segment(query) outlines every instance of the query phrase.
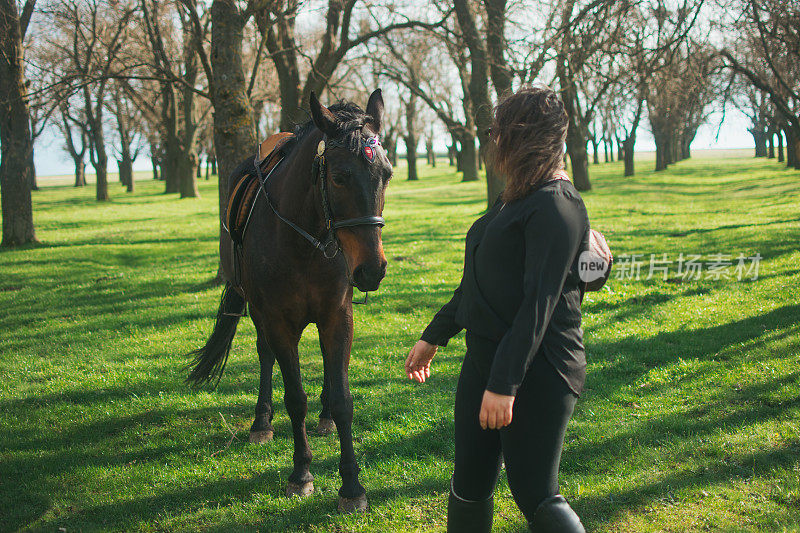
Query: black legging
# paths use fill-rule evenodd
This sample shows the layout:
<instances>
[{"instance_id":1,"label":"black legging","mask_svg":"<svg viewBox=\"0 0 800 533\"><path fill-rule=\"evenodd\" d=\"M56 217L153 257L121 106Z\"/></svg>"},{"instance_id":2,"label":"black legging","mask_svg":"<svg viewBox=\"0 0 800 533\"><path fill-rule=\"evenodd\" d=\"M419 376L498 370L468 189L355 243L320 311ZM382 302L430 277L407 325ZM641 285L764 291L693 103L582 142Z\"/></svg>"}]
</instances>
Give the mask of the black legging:
<instances>
[{"instance_id":1,"label":"black legging","mask_svg":"<svg viewBox=\"0 0 800 533\"><path fill-rule=\"evenodd\" d=\"M500 430L484 430L480 427L479 416L483 396L496 347L494 342L467 332L467 351L458 382L455 405L455 462L453 478L453 490L459 498L476 501L485 500L493 493L500 471L501 459L505 461L508 482L514 499L528 521L532 520L540 502L558 493L558 474L561 451L567 424L572 414L577 398L543 355L539 354L534 359L517 393L513 408L513 417L510 425Z\"/></svg>"}]
</instances>

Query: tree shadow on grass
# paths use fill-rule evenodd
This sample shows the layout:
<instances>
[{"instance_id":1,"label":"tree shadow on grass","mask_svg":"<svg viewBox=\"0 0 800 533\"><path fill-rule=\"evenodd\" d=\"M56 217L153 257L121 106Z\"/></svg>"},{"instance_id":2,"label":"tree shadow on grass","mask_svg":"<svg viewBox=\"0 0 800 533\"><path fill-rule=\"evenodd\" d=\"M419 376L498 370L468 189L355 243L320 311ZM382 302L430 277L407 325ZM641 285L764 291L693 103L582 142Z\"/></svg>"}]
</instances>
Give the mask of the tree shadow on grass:
<instances>
[{"instance_id":1,"label":"tree shadow on grass","mask_svg":"<svg viewBox=\"0 0 800 533\"><path fill-rule=\"evenodd\" d=\"M629 422L631 428L597 440L571 442L564 451L562 470L563 474L611 476L617 466L630 460L631 443L661 457L672 449L667 443L679 446L693 442L710 442L708 449L702 444L690 453L703 466L697 471L681 471L646 484L630 488L610 498L592 497L576 499L576 507L586 519L589 529L609 520L624 508L643 505L681 488L720 484L739 478L768 475L772 468L796 465L800 442L795 441L780 448L746 454L716 457L714 434L722 430L740 434L746 427L784 418L800 408L800 396L784 397L800 378L800 372L767 379L754 376L754 383L741 387L720 386L707 391L712 399L671 414ZM722 364L738 351L749 351L794 337L800 329L800 304L782 306L764 314L711 327L685 331L663 332L649 338L628 337L619 341L604 343L591 343L598 366L590 368L587 384L591 387L586 402L590 404L605 400L617 405L627 397L662 398L676 387L689 387L698 379L704 384L703 376L692 372L659 385L649 384L643 389L621 393L639 380L649 369L674 364L678 359L695 360L705 365ZM775 358L792 357L797 344L775 354ZM575 417L580 420L582 412L580 408ZM637 414L632 406L631 416Z\"/></svg>"},{"instance_id":2,"label":"tree shadow on grass","mask_svg":"<svg viewBox=\"0 0 800 533\"><path fill-rule=\"evenodd\" d=\"M227 437L224 431L198 434L187 443L153 446L135 438L136 428L146 432L163 424L167 418L186 417L198 420L213 414L219 408L209 407L179 410L170 407L129 416L112 417L82 425L73 425L67 433L34 435L32 431L5 447L17 453L17 457L0 465L0 479L25 479L25 484L3 488L0 501L24 503L24 512L5 517L3 529L14 530L27 527L39 519L51 508L53 498L63 486L60 478L82 470L96 468L109 469L137 463L147 466L173 462L179 465L195 461L201 468L212 450L222 448ZM214 481L192 481L162 490L157 494L131 498L122 497L113 502L82 507L79 502L36 525L36 529L46 530L96 528L127 529L154 522L159 517L196 513L209 508L237 508L257 494L269 496L271 507L277 503L281 510L267 513L257 527L280 531L287 525L331 523L336 504L335 492L318 493L305 500L284 498L283 492L291 461L286 448L291 448L291 430L283 423L276 427L276 439L264 448L280 446L285 463L265 469L258 474L227 479L223 470ZM422 455L451 455L450 446L432 447L431 443L442 441L441 428L436 427L410 435L395 435L389 439L356 444L357 453L363 465L379 465L387 458L407 458L410 462ZM438 478L424 478L387 487L369 489L368 496L372 506L380 506L397 499L427 495L444 490L446 484ZM338 451L312 463L312 472L335 476L338 460ZM225 453L243 454L247 445L240 441ZM94 404L96 397L78 394L73 400ZM102 396L106 402L121 396L120 390ZM281 525L271 529L277 520ZM383 401L377 404L384 406L389 402ZM87 443L76 447L74 443Z\"/></svg>"}]
</instances>

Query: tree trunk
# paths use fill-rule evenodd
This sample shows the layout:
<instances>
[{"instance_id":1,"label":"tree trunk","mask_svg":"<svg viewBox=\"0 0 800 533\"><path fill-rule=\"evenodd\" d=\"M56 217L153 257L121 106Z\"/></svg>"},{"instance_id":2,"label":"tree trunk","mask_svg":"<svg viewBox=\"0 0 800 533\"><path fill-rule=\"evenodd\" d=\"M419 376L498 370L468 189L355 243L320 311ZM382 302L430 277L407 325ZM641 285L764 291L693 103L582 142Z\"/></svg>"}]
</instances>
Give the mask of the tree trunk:
<instances>
[{"instance_id":1,"label":"tree trunk","mask_svg":"<svg viewBox=\"0 0 800 533\"><path fill-rule=\"evenodd\" d=\"M470 53L470 77L468 87L474 114L474 123L477 130L479 142L479 157L484 155L490 141L488 133L492 118L492 104L488 90L488 75L489 65L485 40L480 36L474 14L470 3L466 0L454 0L453 5L462 34ZM495 173L493 169L488 168L486 173L487 187L487 209L491 207L504 188L504 184L500 176ZM501 58L495 58L497 65L502 67ZM497 30L497 24L493 24L493 31ZM468 169L465 168L464 174L466 178ZM471 161L463 165L471 164Z\"/></svg>"},{"instance_id":2,"label":"tree trunk","mask_svg":"<svg viewBox=\"0 0 800 533\"><path fill-rule=\"evenodd\" d=\"M165 182L165 194L175 193L179 191L179 184L180 180L178 167L182 155L176 130L167 133L164 146L163 158L161 164L162 178ZM168 130L172 128L167 127Z\"/></svg>"},{"instance_id":3,"label":"tree trunk","mask_svg":"<svg viewBox=\"0 0 800 533\"><path fill-rule=\"evenodd\" d=\"M578 90L576 82L568 73L564 62L560 59L556 67L560 88L560 95L568 116L568 127L566 140L567 150L569 157L574 186L580 191L587 191L591 189L588 160L587 147L588 129L584 118L581 114L578 101Z\"/></svg>"},{"instance_id":4,"label":"tree trunk","mask_svg":"<svg viewBox=\"0 0 800 533\"><path fill-rule=\"evenodd\" d=\"M455 158L456 165L456 172L463 172L463 161L462 157L463 147L459 147L459 135L455 132L451 132L452 147ZM474 144L474 138L473 141ZM477 170L477 164L476 167Z\"/></svg>"},{"instance_id":5,"label":"tree trunk","mask_svg":"<svg viewBox=\"0 0 800 533\"><path fill-rule=\"evenodd\" d=\"M228 198L229 177L238 164L252 154L257 141L244 71L242 46L246 19L234 0L214 0L211 7L212 28L211 49L211 58L213 81L212 101L214 108L214 141L215 155L218 160L218 188L219 194L220 236L224 231L222 224L222 218ZM217 279L222 280L221 267L217 274ZM225 251L222 246L224 239L220 238L221 254ZM286 126L282 120L281 127Z\"/></svg>"},{"instance_id":6,"label":"tree trunk","mask_svg":"<svg viewBox=\"0 0 800 533\"><path fill-rule=\"evenodd\" d=\"M82 157L79 159L74 161L75 167L75 187L83 187L86 185L85 170L85 163Z\"/></svg>"},{"instance_id":7,"label":"tree trunk","mask_svg":"<svg viewBox=\"0 0 800 533\"><path fill-rule=\"evenodd\" d=\"M769 132L767 139L767 158L772 159L776 158L775 157L774 132Z\"/></svg>"},{"instance_id":8,"label":"tree trunk","mask_svg":"<svg viewBox=\"0 0 800 533\"><path fill-rule=\"evenodd\" d=\"M37 181L37 175L34 160L34 151L35 149L32 143L31 148L29 155L29 166L31 170L30 179L30 185L31 191L38 191L39 189Z\"/></svg>"},{"instance_id":9,"label":"tree trunk","mask_svg":"<svg viewBox=\"0 0 800 533\"><path fill-rule=\"evenodd\" d=\"M211 158L211 172L213 175L217 175L217 163L216 158L217 157L213 156Z\"/></svg>"},{"instance_id":10,"label":"tree trunk","mask_svg":"<svg viewBox=\"0 0 800 533\"><path fill-rule=\"evenodd\" d=\"M198 75L198 65L196 53L192 48L185 52L184 56L188 58L185 62L185 75L188 85L182 88L179 108L181 113L182 123L180 138L181 157L177 164L180 198L196 198L200 197L197 180L199 176L199 158L196 150L198 129L196 107L196 95L191 88L195 85ZM257 120L255 113L251 119L255 128Z\"/></svg>"},{"instance_id":11,"label":"tree trunk","mask_svg":"<svg viewBox=\"0 0 800 533\"><path fill-rule=\"evenodd\" d=\"M205 180L208 181L210 180L210 159L206 156L205 163Z\"/></svg>"},{"instance_id":12,"label":"tree trunk","mask_svg":"<svg viewBox=\"0 0 800 533\"><path fill-rule=\"evenodd\" d=\"M98 158L97 163L93 162L93 166L95 170L96 178L96 200L101 201L109 201L107 171L107 165L108 161L105 152L105 148L103 148L102 156L98 154Z\"/></svg>"},{"instance_id":13,"label":"tree trunk","mask_svg":"<svg viewBox=\"0 0 800 533\"><path fill-rule=\"evenodd\" d=\"M179 162L177 170L180 187L180 198L195 198L200 197L197 180L198 163L199 164L197 155L192 148L188 153L184 153Z\"/></svg>"},{"instance_id":14,"label":"tree trunk","mask_svg":"<svg viewBox=\"0 0 800 533\"><path fill-rule=\"evenodd\" d=\"M783 138L783 132L779 129L776 128L777 142L777 158L778 162L784 162Z\"/></svg>"},{"instance_id":15,"label":"tree trunk","mask_svg":"<svg viewBox=\"0 0 800 533\"><path fill-rule=\"evenodd\" d=\"M433 146L433 142L430 137L426 142L426 154L428 163L432 168L436 168L436 160L434 151Z\"/></svg>"},{"instance_id":16,"label":"tree trunk","mask_svg":"<svg viewBox=\"0 0 800 533\"><path fill-rule=\"evenodd\" d=\"M797 164L797 153L794 148L796 143L796 138L791 126L787 124L784 131L785 132L786 146L786 158L787 166L796 168Z\"/></svg>"},{"instance_id":17,"label":"tree trunk","mask_svg":"<svg viewBox=\"0 0 800 533\"><path fill-rule=\"evenodd\" d=\"M670 154L670 164L678 162L680 159L680 155L681 137L677 132L673 132L670 144L671 151Z\"/></svg>"},{"instance_id":18,"label":"tree trunk","mask_svg":"<svg viewBox=\"0 0 800 533\"><path fill-rule=\"evenodd\" d=\"M122 158L119 162L119 177L123 185L127 187L126 191L130 193L134 191L133 174L133 167L132 169L133 161L130 151L130 147L125 141L122 144L121 156Z\"/></svg>"},{"instance_id":19,"label":"tree trunk","mask_svg":"<svg viewBox=\"0 0 800 533\"><path fill-rule=\"evenodd\" d=\"M460 160L461 170L463 173L462 178L462 182L475 181L479 179L478 160L478 154L475 145L475 137L468 132L464 132L461 137L460 143L461 147L460 154Z\"/></svg>"},{"instance_id":20,"label":"tree trunk","mask_svg":"<svg viewBox=\"0 0 800 533\"><path fill-rule=\"evenodd\" d=\"M404 135L404 140L406 148L406 158L408 166L408 180L413 181L418 179L418 173L416 164L418 140L416 133L417 129L416 123L417 115L417 97L413 92L405 106L406 135Z\"/></svg>"},{"instance_id":21,"label":"tree trunk","mask_svg":"<svg viewBox=\"0 0 800 533\"><path fill-rule=\"evenodd\" d=\"M151 160L153 179L158 181L159 177L159 173L158 162L157 156L155 156L151 154Z\"/></svg>"},{"instance_id":22,"label":"tree trunk","mask_svg":"<svg viewBox=\"0 0 800 533\"><path fill-rule=\"evenodd\" d=\"M625 156L625 153L623 144L622 140L618 137L616 137L617 148L618 152L618 160L623 160Z\"/></svg>"},{"instance_id":23,"label":"tree trunk","mask_svg":"<svg viewBox=\"0 0 800 533\"><path fill-rule=\"evenodd\" d=\"M406 158L408 166L408 180L411 181L418 180L418 173L416 164L417 156L416 152L417 146L417 141L416 137L412 132L412 134L404 136L404 140L406 148Z\"/></svg>"},{"instance_id":24,"label":"tree trunk","mask_svg":"<svg viewBox=\"0 0 800 533\"><path fill-rule=\"evenodd\" d=\"M653 133L654 141L656 145L656 156L655 171L661 171L667 169L670 162L670 155L671 151L670 144L670 135L660 127L653 125L652 129Z\"/></svg>"},{"instance_id":25,"label":"tree trunk","mask_svg":"<svg viewBox=\"0 0 800 533\"><path fill-rule=\"evenodd\" d=\"M593 151L593 164L599 164L599 144L594 138L590 138L590 142L592 143ZM608 162L608 155L606 151L605 156L605 162Z\"/></svg>"},{"instance_id":26,"label":"tree trunk","mask_svg":"<svg viewBox=\"0 0 800 533\"><path fill-rule=\"evenodd\" d=\"M448 146L448 164L453 167L457 165L456 156L456 145L452 144Z\"/></svg>"},{"instance_id":27,"label":"tree trunk","mask_svg":"<svg viewBox=\"0 0 800 533\"><path fill-rule=\"evenodd\" d=\"M32 156L33 144L24 76L22 34L16 0L0 0L0 190L2 214L2 246L16 246L36 241L33 220L30 182L34 173Z\"/></svg>"},{"instance_id":28,"label":"tree trunk","mask_svg":"<svg viewBox=\"0 0 800 533\"><path fill-rule=\"evenodd\" d=\"M577 190L582 191L587 191L591 189L591 185L589 177L589 168L587 146L585 137L578 131L570 125L567 135L566 143L569 156L573 182Z\"/></svg>"},{"instance_id":29,"label":"tree trunk","mask_svg":"<svg viewBox=\"0 0 800 533\"><path fill-rule=\"evenodd\" d=\"M766 140L766 136L763 131L760 131L754 128L750 130L751 134L753 137L755 145L755 158L763 157L767 156Z\"/></svg>"},{"instance_id":30,"label":"tree trunk","mask_svg":"<svg viewBox=\"0 0 800 533\"><path fill-rule=\"evenodd\" d=\"M794 154L795 154L793 163L795 169L800 170L800 136L795 135L794 144Z\"/></svg>"},{"instance_id":31,"label":"tree trunk","mask_svg":"<svg viewBox=\"0 0 800 533\"><path fill-rule=\"evenodd\" d=\"M624 161L624 175L626 177L635 175L634 157L635 133L624 140L621 146L623 147L622 153Z\"/></svg>"}]
</instances>

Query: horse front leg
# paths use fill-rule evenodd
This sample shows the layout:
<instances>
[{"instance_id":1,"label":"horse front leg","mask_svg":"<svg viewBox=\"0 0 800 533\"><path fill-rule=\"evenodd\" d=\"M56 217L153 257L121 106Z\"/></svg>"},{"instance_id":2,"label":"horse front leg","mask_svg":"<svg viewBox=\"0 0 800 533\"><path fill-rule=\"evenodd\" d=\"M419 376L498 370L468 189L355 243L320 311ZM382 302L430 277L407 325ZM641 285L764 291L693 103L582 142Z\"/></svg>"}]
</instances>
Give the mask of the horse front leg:
<instances>
[{"instance_id":1,"label":"horse front leg","mask_svg":"<svg viewBox=\"0 0 800 533\"><path fill-rule=\"evenodd\" d=\"M316 431L318 435L329 435L333 433L336 427L332 417L330 406L330 377L328 372L323 371L323 382L322 391L320 396L321 408L318 425ZM320 337L320 347L324 362L327 358L325 355L325 347Z\"/></svg>"},{"instance_id":2,"label":"horse front leg","mask_svg":"<svg viewBox=\"0 0 800 533\"><path fill-rule=\"evenodd\" d=\"M353 402L349 387L348 368L353 336L352 308L333 313L329 320L320 328L320 335L324 349L324 371L329 383L328 399L332 416L336 426L340 442L340 455L339 472L342 479L342 485L339 491L338 509L342 512L352 512L366 510L368 505L365 488L359 483L358 475L360 470L355 458L352 432L353 410Z\"/></svg>"},{"instance_id":3,"label":"horse front leg","mask_svg":"<svg viewBox=\"0 0 800 533\"><path fill-rule=\"evenodd\" d=\"M306 432L305 420L307 413L307 396L302 386L298 348L300 334L292 332L290 328L280 328L271 332L269 344L274 350L283 378L285 393L284 397L286 409L291 421L294 445L293 462L293 470L289 477L286 492L286 496L307 496L314 492L313 477L310 471L312 456Z\"/></svg>"}]
</instances>

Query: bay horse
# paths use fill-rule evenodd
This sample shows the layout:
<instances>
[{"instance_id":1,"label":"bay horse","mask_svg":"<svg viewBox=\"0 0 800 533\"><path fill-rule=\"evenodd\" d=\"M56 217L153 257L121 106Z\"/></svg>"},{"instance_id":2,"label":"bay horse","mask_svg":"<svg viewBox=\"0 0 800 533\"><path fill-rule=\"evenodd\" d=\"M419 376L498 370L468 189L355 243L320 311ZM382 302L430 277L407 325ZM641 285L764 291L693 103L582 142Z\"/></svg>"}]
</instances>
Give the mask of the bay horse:
<instances>
[{"instance_id":1,"label":"bay horse","mask_svg":"<svg viewBox=\"0 0 800 533\"><path fill-rule=\"evenodd\" d=\"M244 175L256 173L261 182L241 244L238 265L234 263L231 236L222 231L220 250L225 284L213 332L204 347L190 354L194 357L187 382L196 386L220 381L239 319L247 304L258 335L256 344L260 365L260 385L250 437L251 442L264 443L273 437L272 374L274 362L278 362L284 382L286 409L291 420L294 441L293 468L286 489L287 496L312 494L314 487L310 467L312 456L306 432L307 396L302 386L298 345L303 330L312 322L318 326L324 373L319 429L331 431L335 425L340 442L339 472L342 480L337 508L344 513L367 509L366 491L359 481L352 434L353 402L349 388L348 369L354 329L352 305L353 285L362 291L375 291L385 275L387 263L382 244L382 232L385 191L392 174L392 167L378 140L384 106L380 88L370 95L365 111L353 103L340 102L326 109L312 92L310 99L311 120L298 128L282 161L265 177L251 157L234 169L229 182L233 184Z\"/></svg>"}]
</instances>

